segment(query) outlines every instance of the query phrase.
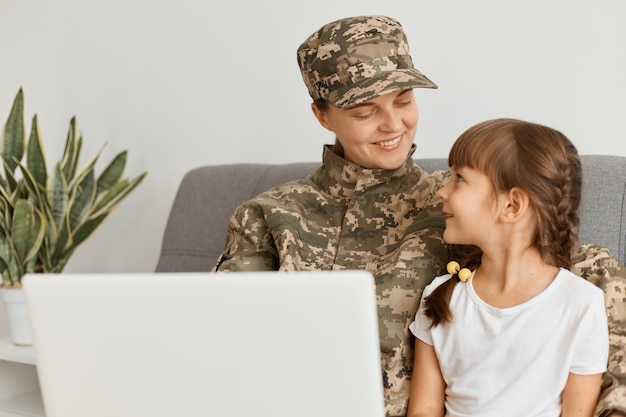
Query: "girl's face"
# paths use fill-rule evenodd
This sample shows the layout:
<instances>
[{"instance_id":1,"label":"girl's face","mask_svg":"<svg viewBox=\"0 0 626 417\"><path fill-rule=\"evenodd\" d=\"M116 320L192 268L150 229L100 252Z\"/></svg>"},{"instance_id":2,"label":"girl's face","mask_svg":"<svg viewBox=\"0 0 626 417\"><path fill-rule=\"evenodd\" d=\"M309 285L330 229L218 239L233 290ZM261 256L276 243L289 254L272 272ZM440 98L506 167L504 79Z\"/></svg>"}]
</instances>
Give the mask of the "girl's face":
<instances>
[{"instance_id":1,"label":"girl's face","mask_svg":"<svg viewBox=\"0 0 626 417\"><path fill-rule=\"evenodd\" d=\"M480 171L466 167L453 167L451 173L450 180L437 192L437 196L443 201L443 212L445 216L446 226L443 236L446 242L452 244L468 244L484 248L486 243L497 236L495 227L498 217L498 196L489 177Z\"/></svg>"},{"instance_id":2,"label":"girl's face","mask_svg":"<svg viewBox=\"0 0 626 417\"><path fill-rule=\"evenodd\" d=\"M337 139L343 147L345 159L366 168L379 168L391 170L399 168L405 162L414 139L419 115L418 110L412 90L404 90L379 96L354 107L342 109L329 105L327 111L320 111L315 105L311 106L319 122L326 128L335 133Z\"/></svg>"}]
</instances>

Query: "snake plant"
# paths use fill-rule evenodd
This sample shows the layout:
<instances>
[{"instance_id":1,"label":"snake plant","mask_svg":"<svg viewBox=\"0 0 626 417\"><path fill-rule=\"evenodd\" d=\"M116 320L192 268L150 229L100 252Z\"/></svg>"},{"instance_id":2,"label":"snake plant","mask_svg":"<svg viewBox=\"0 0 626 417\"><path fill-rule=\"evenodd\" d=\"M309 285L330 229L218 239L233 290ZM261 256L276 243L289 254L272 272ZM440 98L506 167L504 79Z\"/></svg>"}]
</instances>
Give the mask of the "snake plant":
<instances>
[{"instance_id":1,"label":"snake plant","mask_svg":"<svg viewBox=\"0 0 626 417\"><path fill-rule=\"evenodd\" d=\"M147 174L145 172L133 179L123 178L127 155L127 151L121 151L96 177L95 166L102 149L79 170L78 165L83 139L78 129L75 117L71 119L62 158L48 171L36 113L32 119L31 129L27 140L24 119L24 96L21 88L15 98L9 115L0 136L0 152L3 167L0 171L0 269L3 287L20 287L22 275L33 272L60 273L77 247L95 231L124 198L140 184Z\"/></svg>"}]
</instances>

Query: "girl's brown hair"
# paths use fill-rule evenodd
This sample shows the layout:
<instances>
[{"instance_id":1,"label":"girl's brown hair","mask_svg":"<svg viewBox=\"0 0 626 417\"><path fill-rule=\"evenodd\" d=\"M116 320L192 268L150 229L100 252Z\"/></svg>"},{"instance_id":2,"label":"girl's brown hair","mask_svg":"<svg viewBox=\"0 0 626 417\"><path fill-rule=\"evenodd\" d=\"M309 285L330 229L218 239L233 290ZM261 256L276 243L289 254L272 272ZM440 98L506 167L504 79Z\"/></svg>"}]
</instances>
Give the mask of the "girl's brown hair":
<instances>
[{"instance_id":1,"label":"girl's brown hair","mask_svg":"<svg viewBox=\"0 0 626 417\"><path fill-rule=\"evenodd\" d=\"M526 191L530 200L530 208L536 212L537 227L533 243L548 264L565 268L571 268L571 254L578 242L579 208L581 200L582 178L581 162L576 148L568 138L560 132L546 126L514 119L494 119L477 124L463 133L453 145L448 158L449 166L473 168L487 175L498 192L505 192L517 187ZM440 286L425 299L425 312L433 327L449 322L453 319L449 307L449 300L457 280L451 279ZM457 259L461 266L475 269L480 265L481 251L475 247L452 247L461 257Z\"/></svg>"}]
</instances>

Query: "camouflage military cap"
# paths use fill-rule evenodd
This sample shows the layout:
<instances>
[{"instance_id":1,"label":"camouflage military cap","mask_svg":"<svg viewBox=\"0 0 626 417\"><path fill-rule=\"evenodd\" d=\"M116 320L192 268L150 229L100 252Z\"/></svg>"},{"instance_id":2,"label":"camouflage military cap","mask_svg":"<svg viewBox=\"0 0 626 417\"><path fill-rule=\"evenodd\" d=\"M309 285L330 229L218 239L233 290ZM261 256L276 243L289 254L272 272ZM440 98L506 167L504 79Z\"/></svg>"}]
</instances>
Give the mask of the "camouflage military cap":
<instances>
[{"instance_id":1,"label":"camouflage military cap","mask_svg":"<svg viewBox=\"0 0 626 417\"><path fill-rule=\"evenodd\" d=\"M406 36L400 23L392 18L384 16L360 16L338 20L325 25L314 33L301 44L297 52L298 63L305 83L313 100L321 98L340 108L353 106L384 94L400 90L416 88L438 88L435 84L419 71L414 68Z\"/></svg>"}]
</instances>

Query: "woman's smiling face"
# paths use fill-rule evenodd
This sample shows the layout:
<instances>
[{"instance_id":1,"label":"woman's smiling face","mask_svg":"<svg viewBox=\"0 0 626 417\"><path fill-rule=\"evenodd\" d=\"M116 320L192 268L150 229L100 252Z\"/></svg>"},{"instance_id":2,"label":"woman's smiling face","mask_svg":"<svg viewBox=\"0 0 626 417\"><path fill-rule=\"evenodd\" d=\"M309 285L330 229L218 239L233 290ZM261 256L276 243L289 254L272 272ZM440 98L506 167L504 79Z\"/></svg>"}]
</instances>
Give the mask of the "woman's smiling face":
<instances>
[{"instance_id":1,"label":"woman's smiling face","mask_svg":"<svg viewBox=\"0 0 626 417\"><path fill-rule=\"evenodd\" d=\"M348 108L339 108L329 105L327 110L321 111L314 105L313 110L319 122L327 129L335 133L337 139L344 149L344 159L366 168L373 169L378 168L390 170L397 169L405 162L414 140L419 114L412 90L404 90L382 95L356 106Z\"/></svg>"}]
</instances>

